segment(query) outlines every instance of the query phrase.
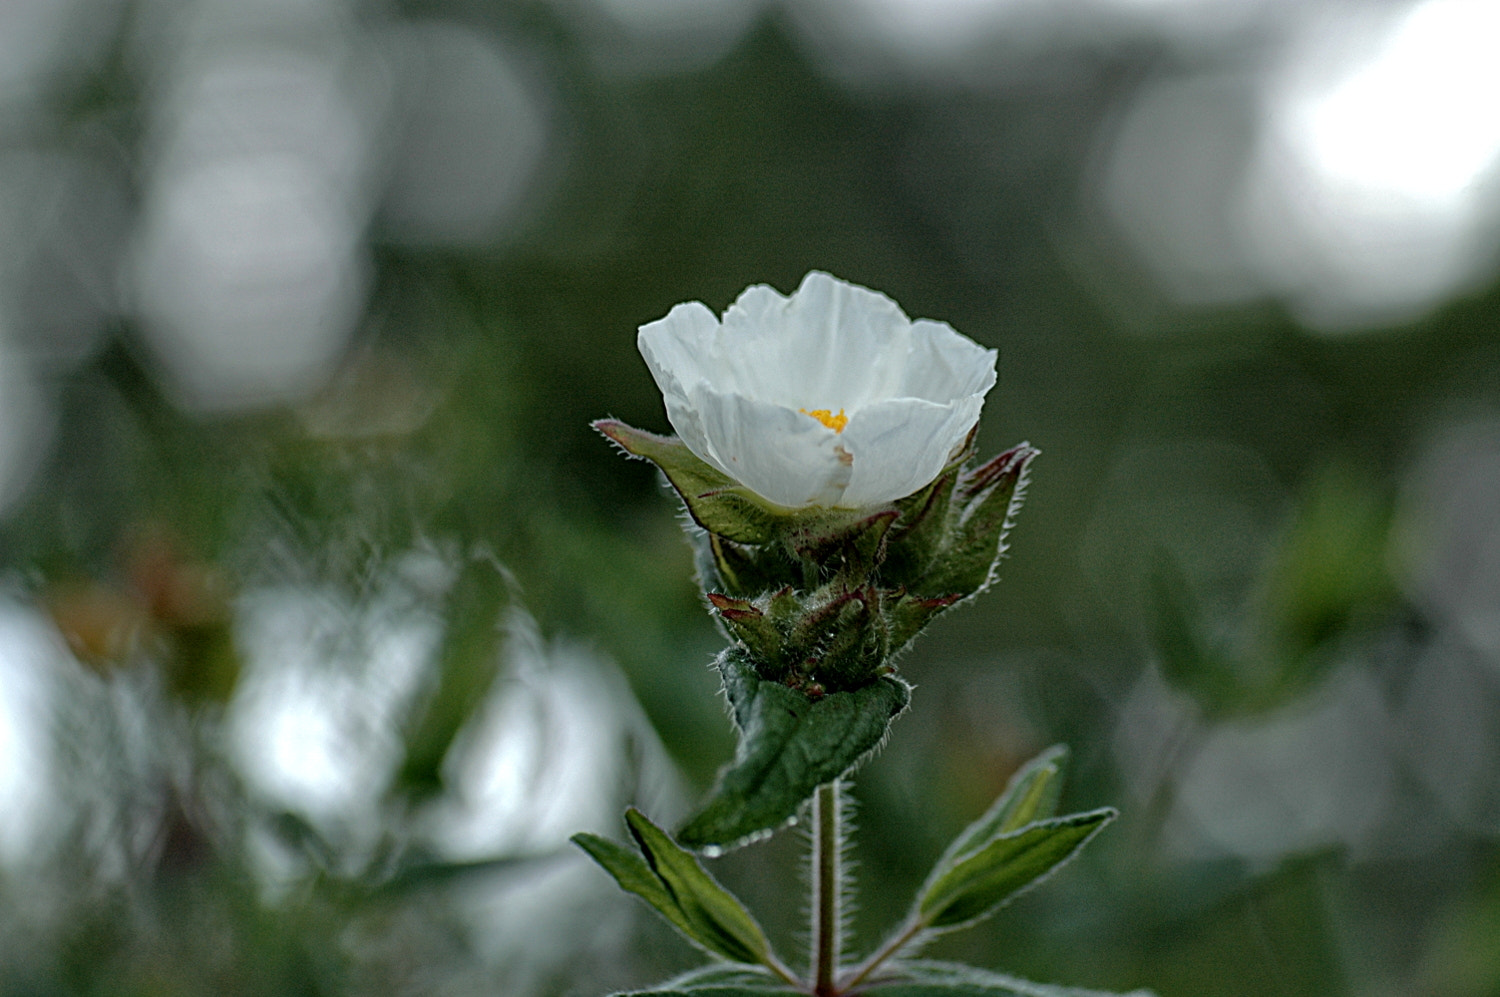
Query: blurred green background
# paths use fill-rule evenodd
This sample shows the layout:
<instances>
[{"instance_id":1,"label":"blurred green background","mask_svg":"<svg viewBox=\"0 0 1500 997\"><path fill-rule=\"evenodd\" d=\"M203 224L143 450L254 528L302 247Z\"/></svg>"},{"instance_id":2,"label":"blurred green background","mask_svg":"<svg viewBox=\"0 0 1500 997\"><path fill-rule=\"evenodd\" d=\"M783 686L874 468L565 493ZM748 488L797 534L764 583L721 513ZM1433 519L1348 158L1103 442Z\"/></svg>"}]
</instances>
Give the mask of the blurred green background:
<instances>
[{"instance_id":1,"label":"blurred green background","mask_svg":"<svg viewBox=\"0 0 1500 997\"><path fill-rule=\"evenodd\" d=\"M700 602L674 505L645 464L623 461L587 424L603 415L668 430L633 332L685 299L721 310L753 282L790 292L810 268L869 286L1002 352L979 440L985 456L1025 438L1043 450L998 588L938 623L901 665L917 692L886 748L858 777L859 948L896 920L931 860L1030 754L1061 740L1075 753L1066 806L1119 805L1125 814L1082 861L936 954L1065 984L1186 995L1487 995L1500 993L1500 121L1499 11L1481 0L1364 3L1233 0L7 0L0 8L0 994L594 994L653 982L696 958L564 842L576 830L616 833L628 802L665 821L683 815L733 747L710 662L721 642ZM803 935L796 833L715 861L787 950Z\"/></svg>"}]
</instances>

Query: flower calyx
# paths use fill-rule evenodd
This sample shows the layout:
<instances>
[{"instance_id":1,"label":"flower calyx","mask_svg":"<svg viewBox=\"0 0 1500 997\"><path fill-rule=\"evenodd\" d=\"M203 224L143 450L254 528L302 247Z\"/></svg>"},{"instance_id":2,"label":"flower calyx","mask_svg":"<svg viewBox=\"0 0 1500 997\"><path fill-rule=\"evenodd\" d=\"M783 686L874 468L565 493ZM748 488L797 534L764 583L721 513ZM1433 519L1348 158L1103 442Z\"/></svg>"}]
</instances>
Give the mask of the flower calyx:
<instances>
[{"instance_id":1,"label":"flower calyx","mask_svg":"<svg viewBox=\"0 0 1500 997\"><path fill-rule=\"evenodd\" d=\"M696 457L680 439L645 432L614 420L600 420L594 427L631 455L654 462L680 497L691 521L686 527L696 548L700 579L712 608L729 635L745 648L762 680L773 681L816 698L828 692L855 690L892 670L892 661L935 616L991 585L1024 492L1029 464L1039 451L1023 443L976 467L968 446L921 490L897 501L869 509L785 508L773 505Z\"/></svg>"}]
</instances>

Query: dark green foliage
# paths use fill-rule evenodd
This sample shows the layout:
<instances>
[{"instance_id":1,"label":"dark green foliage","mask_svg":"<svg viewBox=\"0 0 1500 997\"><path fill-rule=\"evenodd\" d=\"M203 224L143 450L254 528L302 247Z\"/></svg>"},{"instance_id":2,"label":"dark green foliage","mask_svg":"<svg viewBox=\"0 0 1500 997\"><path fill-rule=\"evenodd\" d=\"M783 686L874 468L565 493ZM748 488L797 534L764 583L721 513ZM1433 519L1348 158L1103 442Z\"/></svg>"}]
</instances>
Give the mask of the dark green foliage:
<instances>
[{"instance_id":1,"label":"dark green foliage","mask_svg":"<svg viewBox=\"0 0 1500 997\"><path fill-rule=\"evenodd\" d=\"M732 647L720 655L719 666L741 740L734 759L721 773L702 810L679 831L679 839L691 847L731 847L773 830L788 821L818 786L848 772L883 741L891 720L909 703L909 687L896 677L882 676L854 691L831 692L814 697L776 682L760 679L744 651Z\"/></svg>"}]
</instances>

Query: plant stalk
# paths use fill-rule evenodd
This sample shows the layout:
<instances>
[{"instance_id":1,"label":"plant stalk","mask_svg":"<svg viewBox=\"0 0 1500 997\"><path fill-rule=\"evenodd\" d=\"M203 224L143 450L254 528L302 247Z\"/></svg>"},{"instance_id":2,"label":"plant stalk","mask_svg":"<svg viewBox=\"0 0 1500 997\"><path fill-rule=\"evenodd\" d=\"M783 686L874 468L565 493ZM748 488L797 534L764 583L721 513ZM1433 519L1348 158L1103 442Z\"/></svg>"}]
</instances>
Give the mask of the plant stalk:
<instances>
[{"instance_id":1,"label":"plant stalk","mask_svg":"<svg viewBox=\"0 0 1500 997\"><path fill-rule=\"evenodd\" d=\"M863 963L856 967L840 981L838 993L847 992L864 982L889 959L898 954L926 929L926 925L914 916L883 945Z\"/></svg>"},{"instance_id":2,"label":"plant stalk","mask_svg":"<svg viewBox=\"0 0 1500 997\"><path fill-rule=\"evenodd\" d=\"M812 882L812 936L813 992L816 997L836 997L838 964L840 959L842 872L841 868L843 844L840 816L840 784L836 779L819 787L813 799Z\"/></svg>"}]
</instances>

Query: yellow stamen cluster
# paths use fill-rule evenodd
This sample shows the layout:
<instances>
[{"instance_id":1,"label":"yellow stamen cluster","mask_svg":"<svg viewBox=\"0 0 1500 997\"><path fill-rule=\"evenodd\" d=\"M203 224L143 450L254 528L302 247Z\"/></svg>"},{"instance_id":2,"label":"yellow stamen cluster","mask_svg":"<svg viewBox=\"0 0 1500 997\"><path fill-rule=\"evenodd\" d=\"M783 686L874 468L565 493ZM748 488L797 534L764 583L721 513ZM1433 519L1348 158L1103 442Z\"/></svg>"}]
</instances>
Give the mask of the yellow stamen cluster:
<instances>
[{"instance_id":1,"label":"yellow stamen cluster","mask_svg":"<svg viewBox=\"0 0 1500 997\"><path fill-rule=\"evenodd\" d=\"M842 433L849 420L842 408L835 415L828 409L819 409L815 410L799 409L801 413L810 416L837 433Z\"/></svg>"}]
</instances>

